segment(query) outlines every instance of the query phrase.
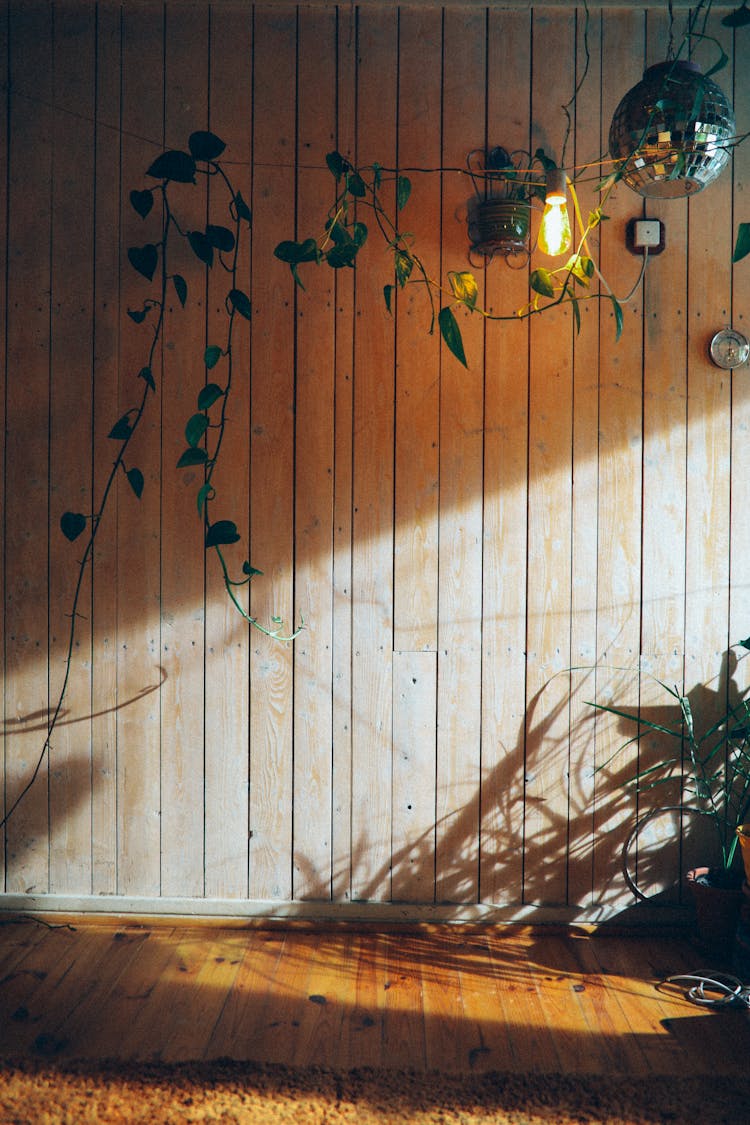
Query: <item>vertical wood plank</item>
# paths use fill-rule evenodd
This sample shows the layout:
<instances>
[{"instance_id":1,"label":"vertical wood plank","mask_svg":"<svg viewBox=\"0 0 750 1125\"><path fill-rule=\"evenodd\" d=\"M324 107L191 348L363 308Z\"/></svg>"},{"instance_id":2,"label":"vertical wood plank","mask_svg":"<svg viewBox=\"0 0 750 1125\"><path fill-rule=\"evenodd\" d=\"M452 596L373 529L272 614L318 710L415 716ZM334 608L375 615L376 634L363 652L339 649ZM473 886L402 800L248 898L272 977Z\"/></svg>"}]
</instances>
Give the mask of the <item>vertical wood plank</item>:
<instances>
[{"instance_id":1,"label":"vertical wood plank","mask_svg":"<svg viewBox=\"0 0 750 1125\"><path fill-rule=\"evenodd\" d=\"M94 202L93 382L93 434L92 489L94 504L98 503L112 467L110 443L103 438L117 419L120 275L119 239L112 236L119 226L121 159L120 133L121 33L119 10L105 5L97 10ZM115 893L117 884L117 770L116 749L117 725L115 705L117 698L117 532L116 507L114 503L98 530L92 561L92 619L95 627L92 674L92 893Z\"/></svg>"},{"instance_id":2,"label":"vertical wood plank","mask_svg":"<svg viewBox=\"0 0 750 1125\"><path fill-rule=\"evenodd\" d=\"M570 312L562 306L534 319L530 327L529 471L527 747L524 840L524 901L564 903L567 897L567 833L569 717L568 713L570 648L571 551L572 328ZM534 16L532 70L532 151L541 145L557 162L563 161L562 142L565 123L558 107L568 101L573 91L575 32L573 13L541 8ZM565 262L551 259L552 269Z\"/></svg>"},{"instance_id":3,"label":"vertical wood plank","mask_svg":"<svg viewBox=\"0 0 750 1125\"><path fill-rule=\"evenodd\" d=\"M688 299L686 456L685 683L699 734L709 730L725 712L728 696L736 705L744 671L737 668L726 647L747 634L728 638L730 590L731 374L715 367L708 356L708 343L714 331L731 320L732 180L727 168L711 186L688 202L688 228L687 259ZM683 859L702 850L707 862L718 862L721 857L706 846L712 833L707 823L695 848L683 849ZM731 58L733 34L716 20L712 31ZM727 69L713 76L727 92L731 74ZM696 817L684 825L691 837L697 833ZM698 58L706 71L715 55L715 46L707 58Z\"/></svg>"},{"instance_id":4,"label":"vertical wood plank","mask_svg":"<svg viewBox=\"0 0 750 1125\"><path fill-rule=\"evenodd\" d=\"M747 368L742 368L731 374L731 435L729 485L730 495L729 641L734 644L749 635L745 625L748 619L748 592L750 584L750 522L743 517L750 503L750 387ZM750 117L750 78L747 65L747 28L739 28L734 33L732 98L737 121L747 121ZM750 191L750 147L746 142L733 151L733 245L739 221L749 221L747 201ZM746 258L732 267L730 312L733 323L746 334L750 334L750 260ZM750 663L745 658L734 678L739 688L745 692L750 685ZM729 93L727 85L722 77L723 88Z\"/></svg>"},{"instance_id":5,"label":"vertical wood plank","mask_svg":"<svg viewBox=\"0 0 750 1125\"><path fill-rule=\"evenodd\" d=\"M597 299L580 302L582 328L574 340L573 375L572 494L571 529L571 664L573 671L570 684L570 779L568 817L568 903L587 904L592 901L595 778L592 770L594 749L589 707L587 703L596 655L597 504L598 500L598 368L602 304ZM598 135L600 152L606 147L601 114L602 63L601 56L601 12L592 11L587 29L583 11L578 10L576 21L576 83L583 81L575 105L575 163L586 161ZM599 201L599 193L590 186L578 193L584 223ZM576 248L582 233L573 227L573 244Z\"/></svg>"},{"instance_id":6,"label":"vertical wood plank","mask_svg":"<svg viewBox=\"0 0 750 1125\"><path fill-rule=\"evenodd\" d=\"M350 895L352 820L351 792L352 774L352 603L353 457L353 360L355 271L338 270L335 279L336 324L335 349L334 459L333 602L333 631L332 798L332 894L335 899L346 899ZM351 6L348 10L337 9L337 149L353 162L356 148L356 98L357 10Z\"/></svg>"},{"instance_id":7,"label":"vertical wood plank","mask_svg":"<svg viewBox=\"0 0 750 1125\"><path fill-rule=\"evenodd\" d=\"M599 364L599 478L597 566L597 665L590 698L627 707L637 703L637 683L633 698L630 684L617 669L636 667L639 649L640 619L642 436L642 292L623 308L624 325L621 340L616 343L613 315L606 303L602 306ZM593 883L599 898L624 905L632 901L621 877L620 851L634 820L635 803L632 792L623 789L620 782L629 775L632 753L624 753L595 775L594 810L595 853ZM621 97L643 74L644 22L642 13L606 11L603 15L603 52L607 79L602 91L602 139L608 134L611 118ZM609 219L601 228L601 270L616 295L625 296L637 279L639 263L623 256L626 222L638 209L637 197L622 184L605 204ZM620 720L592 712L587 722L595 731L595 766L604 767L625 740Z\"/></svg>"},{"instance_id":8,"label":"vertical wood plank","mask_svg":"<svg viewBox=\"0 0 750 1125\"><path fill-rule=\"evenodd\" d=\"M208 556L206 582L205 700L206 759L205 764L205 870L207 896L246 897L248 892L249 691L249 630L227 596L216 558ZM249 204L252 197L252 31L252 13L245 8L211 8L210 35L209 126L226 144L224 159L234 187ZM241 567L240 551L255 566L255 547L249 540L250 324L237 315L232 328L232 370L231 405L220 461L214 471L213 480L222 513L235 522L242 540L232 555L233 572ZM207 341L227 348L226 274L214 267L209 276L207 307ZM243 287L248 287L252 231L243 223L241 230L242 249L238 261L238 276ZM209 184L209 208L228 219L226 188L212 180ZM205 378L225 388L229 377L229 361L225 358Z\"/></svg>"},{"instance_id":9,"label":"vertical wood plank","mask_svg":"<svg viewBox=\"0 0 750 1125\"><path fill-rule=\"evenodd\" d=\"M426 331L429 315L423 286L412 283L395 295L397 343L396 356L394 585L394 649L416 651L437 648L438 536L438 470L440 359L439 333L429 336ZM418 10L404 8L399 18L398 163L412 182L412 197L400 218L400 225L413 233L414 243L433 277L440 268L440 177L409 172L411 168L439 168L441 160L440 118L436 110L441 98L442 20L440 9Z\"/></svg>"},{"instance_id":10,"label":"vertical wood plank","mask_svg":"<svg viewBox=\"0 0 750 1125\"><path fill-rule=\"evenodd\" d=\"M394 689L393 714L393 817L392 894L395 901L432 902L435 894L435 790L431 780L435 771L437 698L436 657L434 653L395 652L393 668Z\"/></svg>"},{"instance_id":11,"label":"vertical wood plank","mask_svg":"<svg viewBox=\"0 0 750 1125\"><path fill-rule=\"evenodd\" d=\"M394 403L393 330L383 306L382 279L372 255L357 275L356 302L356 334L354 347L353 548L352 697L353 721L352 785L353 898L389 898L392 807L393 485ZM378 162L385 167L395 166L396 129L397 13L394 9L366 8L359 11L357 159L360 166ZM394 207L392 190L383 189L384 206Z\"/></svg>"},{"instance_id":12,"label":"vertical wood plank","mask_svg":"<svg viewBox=\"0 0 750 1125\"><path fill-rule=\"evenodd\" d=\"M482 901L506 903L522 899L523 854L514 842L522 838L525 737L527 499L528 369L529 320L510 319L488 324L485 363L483 576L482 665L482 827L480 884ZM488 19L487 102L487 146L501 145L510 152L529 149L530 13L490 11ZM528 276L525 270L511 270L501 258L486 270L486 302L495 315L511 317L528 299Z\"/></svg>"},{"instance_id":13,"label":"vertical wood plank","mask_svg":"<svg viewBox=\"0 0 750 1125\"><path fill-rule=\"evenodd\" d=\"M393 897L398 900L432 901L434 897L435 853L435 736L436 730L435 659L420 660L419 650L435 650L437 642L439 384L440 361L439 339L426 334L428 310L422 285L408 285L394 297L396 312L394 534L394 648L393 843ZM412 182L413 197L398 221L408 227L433 276L439 270L440 178L416 175L407 169L440 167L440 119L433 109L440 101L442 45L442 16L438 9L428 12L403 9L399 17L398 163Z\"/></svg>"},{"instance_id":14,"label":"vertical wood plank","mask_svg":"<svg viewBox=\"0 0 750 1125\"><path fill-rule=\"evenodd\" d=\"M200 896L204 891L204 667L204 576L203 525L196 512L196 495L202 482L196 469L175 469L185 445L185 424L197 408L197 396L204 382L203 356L206 342L206 274L185 240L179 240L170 248L169 271L187 279L188 305L184 311L172 285L168 287L165 313L161 461L161 649L166 675L161 695L162 894ZM208 21L205 8L181 10L168 4L165 9L165 147L186 151L190 133L207 127L207 62ZM206 180L200 175L195 185L181 185L169 193L182 230L203 231L206 220Z\"/></svg>"},{"instance_id":15,"label":"vertical wood plank","mask_svg":"<svg viewBox=\"0 0 750 1125\"><path fill-rule=\"evenodd\" d=\"M51 264L50 527L49 595L50 599L50 698L54 706L64 679L72 621L71 611L83 546L66 541L58 523L64 511L88 513L92 510L91 476L92 400L91 340L93 269L93 232L94 150L93 143L95 39L94 9L83 10L77 5L54 5L52 192ZM91 662L92 658L91 575L87 566L77 612L63 724L54 732L50 750L50 890L86 893L91 891Z\"/></svg>"},{"instance_id":16,"label":"vertical wood plank","mask_svg":"<svg viewBox=\"0 0 750 1125\"><path fill-rule=\"evenodd\" d=\"M128 450L128 468L139 467L145 483L140 501L122 475L117 489L117 607L118 680L117 684L118 892L160 895L160 754L160 692L144 692L157 678L161 661L159 617L160 483L160 412L162 369L160 349L152 364L157 393L149 395L140 429ZM164 146L163 119L163 10L140 7L123 11L122 51L123 65L121 128L122 160L120 243L122 278L120 293L120 376L118 417L140 403L143 388L137 374L148 360L153 328L149 321L135 327L126 310L140 309L153 291L128 264L127 249L155 240L159 233L158 205L144 223L129 204L129 191L153 185L144 173ZM107 443L107 428L94 435L96 441Z\"/></svg>"},{"instance_id":17,"label":"vertical wood plank","mask_svg":"<svg viewBox=\"0 0 750 1125\"><path fill-rule=\"evenodd\" d=\"M267 624L275 614L291 622L293 609L293 459L295 380L293 287L288 268L272 256L281 231L294 231L294 178L296 61L296 9L281 5L256 11L254 33L253 141L254 145L252 285L254 308L252 347L251 540L256 563L264 575L253 588L252 614ZM250 895L259 898L291 898L293 769L292 746L292 648L254 633L251 658L250 801Z\"/></svg>"},{"instance_id":18,"label":"vertical wood plank","mask_svg":"<svg viewBox=\"0 0 750 1125\"><path fill-rule=\"evenodd\" d=\"M331 593L333 574L332 542L334 465L335 337L335 272L325 265L321 276L314 277L314 293L297 295L297 411L295 467L295 589L298 612L310 625L295 643L294 877L293 898L330 898L332 891L332 671L333 611ZM336 91L335 12L299 11L298 129L297 160L299 169L297 209L298 237L302 239L319 234L321 221L334 198L335 182L323 159L334 148Z\"/></svg>"},{"instance_id":19,"label":"vertical wood plank","mask_svg":"<svg viewBox=\"0 0 750 1125\"><path fill-rule=\"evenodd\" d=\"M0 11L0 121L0 151L7 170L9 166L9 24L10 10L7 4ZM0 183L0 338L7 340L8 322L7 289L8 267L8 245L9 233L7 221L8 205L8 179L7 174ZM0 676L3 684L2 703L2 734L0 756L0 781L5 795L6 770L10 751L7 737L5 704L6 656L6 590L5 549L0 554L0 611L3 627L3 642L0 646ZM7 379L8 375L6 351L3 347L0 363L0 456L5 470ZM6 507L5 474L3 470L3 481L0 487L0 527L5 535L5 513ZM0 840L0 886L5 887L5 832ZM3 814L6 809L3 801Z\"/></svg>"},{"instance_id":20,"label":"vertical wood plank","mask_svg":"<svg viewBox=\"0 0 750 1125\"><path fill-rule=\"evenodd\" d=\"M686 445L687 217L687 209L656 200L648 208L649 217L659 218L669 225L669 243L665 251L650 263L644 285L644 341L643 564L640 714L655 720L679 719L678 709L670 706L663 689L653 678L682 687L684 675L684 627L686 483ZM643 769L673 754L672 739L648 730L639 741L639 769ZM647 22L647 62L651 64L666 58L667 26L661 15L649 12ZM640 794L639 816L656 804L680 803L679 783L672 787L661 787L657 794ZM665 871L679 872L679 842L675 840L661 848L660 861Z\"/></svg>"},{"instance_id":21,"label":"vertical wood plank","mask_svg":"<svg viewBox=\"0 0 750 1125\"><path fill-rule=\"evenodd\" d=\"M8 167L8 264L6 370L25 374L8 385L5 466L5 696L6 760L5 805L8 810L31 779L40 757L48 725L48 487L51 169L53 113L52 86L53 22L51 4L40 2L9 7L10 77L11 96L9 122ZM48 762L45 757L36 780L7 825L6 890L48 890Z\"/></svg>"},{"instance_id":22,"label":"vertical wood plank","mask_svg":"<svg viewBox=\"0 0 750 1125\"><path fill-rule=\"evenodd\" d=\"M484 382L482 321L470 314L458 313L469 367L467 372L443 346L441 358L440 439L440 551L438 702L437 828L436 894L438 901L472 901L478 894L481 701L482 502ZM443 121L443 166L462 167L467 153L464 105L481 105L486 96L486 13L444 10ZM467 180L446 174L443 178L442 221L443 272L463 269L467 251L467 229L458 217L467 200Z\"/></svg>"}]
</instances>

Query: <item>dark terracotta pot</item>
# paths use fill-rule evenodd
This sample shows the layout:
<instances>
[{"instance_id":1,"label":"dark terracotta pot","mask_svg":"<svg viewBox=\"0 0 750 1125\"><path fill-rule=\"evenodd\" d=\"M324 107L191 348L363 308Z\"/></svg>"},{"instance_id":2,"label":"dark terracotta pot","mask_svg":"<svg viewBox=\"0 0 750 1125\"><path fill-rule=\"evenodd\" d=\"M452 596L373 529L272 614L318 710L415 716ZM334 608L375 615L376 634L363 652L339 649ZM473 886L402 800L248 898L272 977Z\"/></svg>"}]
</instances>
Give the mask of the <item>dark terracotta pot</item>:
<instances>
[{"instance_id":1,"label":"dark terracotta pot","mask_svg":"<svg viewBox=\"0 0 750 1125\"><path fill-rule=\"evenodd\" d=\"M687 877L695 905L696 929L699 941L718 955L726 956L731 953L737 929L743 899L742 886L742 873L728 872L722 868L701 867L688 872Z\"/></svg>"}]
</instances>

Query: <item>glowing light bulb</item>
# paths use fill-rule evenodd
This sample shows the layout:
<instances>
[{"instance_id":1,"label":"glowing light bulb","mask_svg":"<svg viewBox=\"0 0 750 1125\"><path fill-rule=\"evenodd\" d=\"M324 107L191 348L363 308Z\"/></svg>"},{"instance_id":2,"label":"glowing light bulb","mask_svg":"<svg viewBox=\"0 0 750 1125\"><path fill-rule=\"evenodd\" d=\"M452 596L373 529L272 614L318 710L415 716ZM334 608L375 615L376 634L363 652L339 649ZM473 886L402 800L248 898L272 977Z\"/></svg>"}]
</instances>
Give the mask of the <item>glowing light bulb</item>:
<instances>
[{"instance_id":1,"label":"glowing light bulb","mask_svg":"<svg viewBox=\"0 0 750 1125\"><path fill-rule=\"evenodd\" d=\"M558 169L548 174L544 209L538 239L539 248L550 256L558 256L566 252L571 245L572 235L567 206L567 194L565 188L565 177L563 172Z\"/></svg>"}]
</instances>

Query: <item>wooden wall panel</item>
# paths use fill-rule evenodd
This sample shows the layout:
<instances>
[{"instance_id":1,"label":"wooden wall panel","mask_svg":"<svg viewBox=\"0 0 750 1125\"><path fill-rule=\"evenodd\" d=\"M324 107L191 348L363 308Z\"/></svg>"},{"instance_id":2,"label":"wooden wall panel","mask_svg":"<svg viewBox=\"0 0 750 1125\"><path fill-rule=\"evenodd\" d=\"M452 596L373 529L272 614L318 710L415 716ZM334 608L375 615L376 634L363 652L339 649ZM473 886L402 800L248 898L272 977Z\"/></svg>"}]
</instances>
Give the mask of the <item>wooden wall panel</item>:
<instances>
[{"instance_id":1,"label":"wooden wall panel","mask_svg":"<svg viewBox=\"0 0 750 1125\"><path fill-rule=\"evenodd\" d=\"M469 364L466 371L444 346L441 354L440 435L440 584L438 594L439 612L436 900L454 902L477 896L479 865L479 799L481 727L481 621L483 446L483 324L479 317L457 311ZM483 104L487 61L485 12L446 11L444 33L444 92L442 161L446 168L460 167L466 154L466 126L461 106ZM455 220L466 208L468 181L446 172L442 186L442 271L462 269L466 262L466 227Z\"/></svg>"},{"instance_id":2,"label":"wooden wall panel","mask_svg":"<svg viewBox=\"0 0 750 1125\"><path fill-rule=\"evenodd\" d=\"M248 627L227 598L219 566L214 558L207 559L206 590L205 778L206 782L205 837L205 870L207 896L241 898L248 894L249 704L250 696ZM252 200L252 12L244 8L212 9L209 31L209 126L226 142L233 185L248 203ZM235 317L231 338L232 361L231 418L224 437L224 455L213 476L223 515L236 523L241 539L232 557L235 568L245 559L255 560L254 545L249 540L249 444L251 397L249 373L251 325L243 318ZM212 270L209 275L207 314L207 341L227 347L226 274ZM250 230L243 228L238 273L241 284L250 288ZM209 209L218 204L220 213L226 221L227 193L224 184L209 183ZM218 368L205 373L205 381L219 381L225 387L230 373L227 359Z\"/></svg>"},{"instance_id":3,"label":"wooden wall panel","mask_svg":"<svg viewBox=\"0 0 750 1125\"><path fill-rule=\"evenodd\" d=\"M92 397L93 421L92 467L92 497L98 503L113 465L109 442L102 439L117 418L120 273L120 242L111 235L120 223L121 143L120 117L121 75L121 12L111 7L96 10L96 74L94 204L94 251ZM93 551L91 616L95 625L91 676L92 738L92 894L114 894L117 889L117 721L116 703L118 690L117 585L113 578L117 569L117 532L115 519L105 519L100 526Z\"/></svg>"},{"instance_id":4,"label":"wooden wall panel","mask_svg":"<svg viewBox=\"0 0 750 1125\"><path fill-rule=\"evenodd\" d=\"M521 900L523 881L523 850L509 845L511 840L523 837L525 736L528 459L528 320L511 319L513 310L523 307L529 295L526 271L507 268L499 260L486 269L487 306L499 316L511 314L510 321L489 322L485 331L492 344L485 351L482 673L482 746L481 802L482 822L480 889L484 901L502 904ZM488 15L487 91L487 146L502 145L510 151L530 149L529 99L531 18L528 13L502 13L492 10Z\"/></svg>"},{"instance_id":5,"label":"wooden wall panel","mask_svg":"<svg viewBox=\"0 0 750 1125\"><path fill-rule=\"evenodd\" d=\"M8 176L0 184L0 333L3 339L7 339L8 314L7 303L7 260L8 238L7 219L8 197ZM6 90L9 79L9 14L7 7L0 11L0 86ZM5 708L6 658L5 634L0 651L0 674L3 684L2 702L3 706L2 722L3 726L2 775L6 778L5 735L6 712ZM6 352L0 363L0 413L1 433L6 434L7 373ZM8 154L8 118L7 113L0 115L0 152ZM0 528L5 536L5 488L0 486ZM5 598L5 548L0 553L0 589L3 593L3 603ZM3 865L3 876L6 871L5 859L6 851L4 832L0 841L0 860ZM6 884L3 877L2 888Z\"/></svg>"},{"instance_id":6,"label":"wooden wall panel","mask_svg":"<svg viewBox=\"0 0 750 1125\"><path fill-rule=\"evenodd\" d=\"M49 556L50 654L49 680L51 701L58 697L65 672L71 627L70 605L77 579L75 567L83 549L72 545L59 533L59 518L65 510L87 513L92 510L91 461L79 455L91 447L92 403L90 343L82 353L81 342L90 340L94 267L92 210L89 202L94 183L94 148L92 142L96 51L94 11L60 5L54 8L52 73L55 114L53 123L51 227L50 414L50 552ZM91 831L92 783L90 730L92 645L91 576L88 567L82 585L65 712L66 721L54 734L50 754L50 890L74 889L83 894L91 890Z\"/></svg>"},{"instance_id":7,"label":"wooden wall panel","mask_svg":"<svg viewBox=\"0 0 750 1125\"><path fill-rule=\"evenodd\" d=\"M353 481L352 477L354 399L353 356L355 284L355 271L339 270L335 278L335 399L332 423L334 440L334 496L332 542L333 558L332 581L333 608L332 663L332 898L345 902L350 894L351 882L353 713L352 708L352 637ZM356 115L357 49L356 9L337 10L336 46L337 58L336 149L350 158L354 157L356 149Z\"/></svg>"},{"instance_id":8,"label":"wooden wall panel","mask_svg":"<svg viewBox=\"0 0 750 1125\"><path fill-rule=\"evenodd\" d=\"M171 361L163 366L161 424L161 587L160 591L161 655L167 675L161 692L162 894L195 897L204 894L204 661L204 578L203 525L197 517L195 496L200 485L196 471L176 471L177 462L185 446L185 424L197 409L198 394L206 379L201 358L206 346L206 274L186 241L180 239L168 261L169 272L186 278L191 310L186 313L171 284L167 294L164 343ZM208 126L208 53L195 48L208 40L208 12L200 8L182 12L165 7L165 137L167 148L185 148L191 132ZM183 185L171 194L182 230L204 231L208 188L203 176L195 184Z\"/></svg>"},{"instance_id":9,"label":"wooden wall panel","mask_svg":"<svg viewBox=\"0 0 750 1125\"><path fill-rule=\"evenodd\" d=\"M6 735L5 802L9 808L34 776L48 724L48 534L50 311L50 269L53 100L52 79L53 35L52 13L48 3L31 4L9 11L10 81L19 99L36 108L10 120L8 137L7 326L5 353L7 375L23 372L8 388L4 466L5 510L5 681L4 720ZM45 757L36 780L7 827L5 885L10 890L49 887L48 761Z\"/></svg>"},{"instance_id":10,"label":"wooden wall panel","mask_svg":"<svg viewBox=\"0 0 750 1125\"><path fill-rule=\"evenodd\" d=\"M294 347L294 295L287 268L272 256L279 229L294 232L295 206L296 56L297 13L291 5L256 11L254 22L253 109L254 172L252 205L253 219L252 281L253 317L251 348L251 541L264 581L253 585L252 613L266 625L277 615L291 623L293 611L293 496L295 352ZM289 645L272 643L262 636L253 634L251 657L250 795L250 897L289 898L292 892L293 708L293 654Z\"/></svg>"},{"instance_id":11,"label":"wooden wall panel","mask_svg":"<svg viewBox=\"0 0 750 1125\"><path fill-rule=\"evenodd\" d=\"M333 629L331 536L333 516L334 467L335 317L335 273L325 265L323 276L315 278L316 300L297 299L297 340L295 529L296 533L295 586L297 613L308 625L295 644L295 697L301 705L295 708L294 897L304 899L330 898L332 878L332 659ZM298 186L297 224L300 239L320 232L320 200L333 202L336 184L322 157L336 146L334 133L336 94L335 12L318 10L300 13L298 45L298 101L300 107L297 138Z\"/></svg>"},{"instance_id":12,"label":"wooden wall panel","mask_svg":"<svg viewBox=\"0 0 750 1125\"><path fill-rule=\"evenodd\" d=\"M750 266L728 262L747 189L747 144L704 196L655 205L618 184L591 242L607 286L621 298L633 288L641 263L624 249L626 221L643 213L664 218L668 243L626 305L619 343L609 300L583 302L578 336L568 309L521 321L513 313L528 300L528 274L498 261L474 264L481 300L497 319L458 313L469 363L465 370L433 332L422 289L397 292L390 316L382 298L392 270L371 210L361 209L371 233L355 270L307 266L304 292L272 252L279 240L319 233L336 189L324 158L329 150L384 169L383 204L394 208L394 172L409 174L413 194L398 219L433 276L468 267L467 205L474 189L462 169L469 149L496 145L561 154L566 104L583 72L564 161L579 166L605 150L615 103L665 49L668 18L658 6L580 7L290 4L11 2L2 5L0 56L10 71L0 135L7 172L0 185L0 324L4 327L3 620L3 800L8 809L38 761L60 678L75 563L82 548L60 535L60 512L96 510L117 448L107 436L118 416L138 405L152 328L128 317L151 292L127 262L127 249L158 238L158 215L140 219L128 201L155 155L207 127L226 140L229 173L254 212L237 279L252 297L252 319L233 328L231 406L212 515L235 520L242 538L230 558L257 567L249 604L260 621L307 622L293 645L265 638L229 606L194 505L199 475L174 467L205 371L205 342L224 344L226 277L181 247L170 266L189 280L186 311L169 291L164 344L153 356L155 386L127 462L146 478L140 500L120 472L86 578L65 717L32 790L5 828L4 890L81 901L244 911L248 899L307 914L368 901L393 916L604 917L630 907L619 854L638 813L650 807L620 784L656 747L646 739L609 761L627 735L624 724L592 711L590 699L661 709L650 673L685 685L708 715L748 682L747 661L734 667L726 646L747 636L747 372L722 375L705 356L709 335L728 320L745 327ZM719 33L733 66L717 77L733 98L740 130L747 130L749 99L743 28ZM198 229L220 200L214 180L175 196L184 227ZM669 841L665 889L670 902L686 837ZM594 202L597 171L579 193L584 218Z\"/></svg>"},{"instance_id":13,"label":"wooden wall panel","mask_svg":"<svg viewBox=\"0 0 750 1125\"><path fill-rule=\"evenodd\" d=\"M596 614L598 467L598 360L602 307L599 299L580 301L581 331L574 337L572 403L571 585L570 684L568 791L567 902L589 907L594 902L593 867L596 838L594 824L595 780L591 767L590 708L586 703L590 669L596 660ZM600 135L599 151L606 149L606 138L601 134L609 125L601 117L602 63L602 11L591 12L587 27L586 15L579 10L576 17L576 85L580 85L571 140L576 163L586 161L591 138ZM579 193L583 222L599 201L594 184L587 184ZM582 234L573 226L574 246ZM594 279L591 289L600 292L600 283ZM596 245L592 235L590 250Z\"/></svg>"},{"instance_id":14,"label":"wooden wall panel","mask_svg":"<svg viewBox=\"0 0 750 1125\"><path fill-rule=\"evenodd\" d=\"M525 844L524 901L565 903L567 894L567 855L563 840L567 833L569 718L571 619L571 549L573 382L573 326L570 311L561 307L533 320L530 326L529 461L527 672L527 717L524 832ZM550 11L535 19L532 62L532 151L541 145L556 162L563 161L559 106L570 100L575 63L575 12ZM552 269L565 261L544 259ZM540 70L546 75L543 84L535 79Z\"/></svg>"},{"instance_id":15,"label":"wooden wall panel","mask_svg":"<svg viewBox=\"0 0 750 1125\"><path fill-rule=\"evenodd\" d=\"M598 369L598 468L596 622L596 670L583 682L583 700L621 701L626 708L638 707L637 661L640 648L641 571L643 296L641 289L623 306L623 334L617 342L613 308L605 303L600 311L600 335ZM636 802L632 790L621 788L621 782L633 773L633 748L616 753L628 736L619 720L603 714L591 712L584 724L596 736L589 761L594 770L594 832L598 841L594 853L593 888L615 909L632 901L620 878L620 853L634 820ZM602 87L602 146L606 141L611 118L622 95L641 78L644 62L644 22L642 13L607 14L602 26L602 49L607 77ZM629 189L619 184L606 203L607 220L600 228L601 269L616 297L625 299L637 281L641 263L622 252L628 218L642 214L643 206Z\"/></svg>"},{"instance_id":16,"label":"wooden wall panel","mask_svg":"<svg viewBox=\"0 0 750 1125\"><path fill-rule=\"evenodd\" d=\"M382 285L374 272L359 269L356 280L354 371L352 618L352 899L389 899L392 828L392 720L394 481L394 332L383 305ZM355 159L363 165L376 161L390 169L396 166L397 14L396 9L361 9L358 24L357 128ZM384 185L382 196L386 206L393 208L395 194L392 186Z\"/></svg>"},{"instance_id":17,"label":"wooden wall panel","mask_svg":"<svg viewBox=\"0 0 750 1125\"><path fill-rule=\"evenodd\" d=\"M161 894L161 771L160 692L144 691L159 680L162 663L160 620L160 530L161 440L160 417L163 377L162 347L158 348L151 365L157 390L148 397L139 431L129 450L128 468L139 467L146 483L139 501L122 473L117 481L117 654L118 893ZM127 248L141 246L159 236L157 216L143 222L130 205L129 191L144 186L146 170L164 146L164 14L161 8L140 7L124 10L122 29L121 183L120 256L120 341L118 375L118 418L138 405L144 390L137 374L148 360L153 328L147 321L135 331L127 309L141 309L152 292L147 282L128 265ZM97 442L107 442L111 421L94 437Z\"/></svg>"}]
</instances>

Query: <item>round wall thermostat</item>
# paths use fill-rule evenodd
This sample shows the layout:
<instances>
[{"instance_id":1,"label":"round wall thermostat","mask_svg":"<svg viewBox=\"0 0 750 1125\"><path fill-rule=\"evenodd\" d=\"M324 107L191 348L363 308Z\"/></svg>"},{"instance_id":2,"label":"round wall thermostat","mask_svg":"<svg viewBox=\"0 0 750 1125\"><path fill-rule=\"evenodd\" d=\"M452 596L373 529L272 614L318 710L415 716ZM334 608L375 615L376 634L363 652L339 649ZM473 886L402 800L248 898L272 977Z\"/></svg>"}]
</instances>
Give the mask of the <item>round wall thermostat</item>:
<instances>
[{"instance_id":1,"label":"round wall thermostat","mask_svg":"<svg viewBox=\"0 0 750 1125\"><path fill-rule=\"evenodd\" d=\"M733 369L746 363L750 354L750 342L746 336L734 328L725 328L716 333L710 343L710 357L715 364L724 369Z\"/></svg>"}]
</instances>

